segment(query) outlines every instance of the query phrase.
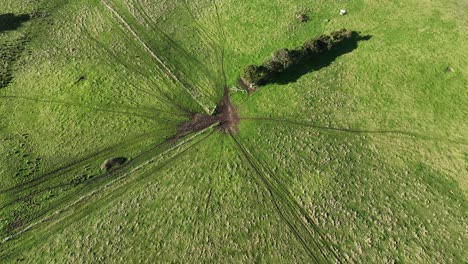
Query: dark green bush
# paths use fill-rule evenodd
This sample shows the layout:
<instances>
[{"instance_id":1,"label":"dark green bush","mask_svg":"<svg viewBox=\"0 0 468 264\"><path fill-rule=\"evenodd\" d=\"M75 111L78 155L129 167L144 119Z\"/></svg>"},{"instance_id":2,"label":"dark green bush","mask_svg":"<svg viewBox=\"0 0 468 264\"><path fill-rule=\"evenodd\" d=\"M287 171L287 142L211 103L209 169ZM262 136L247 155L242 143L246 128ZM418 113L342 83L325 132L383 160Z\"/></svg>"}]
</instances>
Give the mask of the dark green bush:
<instances>
[{"instance_id":1,"label":"dark green bush","mask_svg":"<svg viewBox=\"0 0 468 264\"><path fill-rule=\"evenodd\" d=\"M324 35L322 35L318 37L317 38L306 41L303 46L303 49L306 54L310 55L322 53L331 49L333 45L333 40L330 36Z\"/></svg>"},{"instance_id":2,"label":"dark green bush","mask_svg":"<svg viewBox=\"0 0 468 264\"><path fill-rule=\"evenodd\" d=\"M344 40L352 38L355 32L344 29L333 32L329 35L321 35L313 39L306 41L301 48L292 50L284 48L276 51L272 54L272 58L264 62L261 66L250 65L242 72L242 78L244 81L256 86L263 85L274 79L280 74L292 67L311 59L328 51Z\"/></svg>"},{"instance_id":3,"label":"dark green bush","mask_svg":"<svg viewBox=\"0 0 468 264\"><path fill-rule=\"evenodd\" d=\"M284 69L284 65L281 63L273 59L268 59L263 65L266 69L267 67L268 72L272 74L276 74L282 72Z\"/></svg>"},{"instance_id":4,"label":"dark green bush","mask_svg":"<svg viewBox=\"0 0 468 264\"><path fill-rule=\"evenodd\" d=\"M343 29L341 29L341 30L333 32L330 34L334 42L341 42L342 40L351 38L353 34L353 32L349 30Z\"/></svg>"},{"instance_id":5,"label":"dark green bush","mask_svg":"<svg viewBox=\"0 0 468 264\"><path fill-rule=\"evenodd\" d=\"M242 78L247 82L254 85L261 85L266 83L269 76L269 72L267 68L263 66L250 65L246 68L245 68L242 74Z\"/></svg>"},{"instance_id":6,"label":"dark green bush","mask_svg":"<svg viewBox=\"0 0 468 264\"><path fill-rule=\"evenodd\" d=\"M281 66L283 70L288 68L289 67L294 63L294 59L295 59L292 54L288 49L280 49L276 51L275 51L272 56L272 61L274 61L278 62Z\"/></svg>"}]
</instances>

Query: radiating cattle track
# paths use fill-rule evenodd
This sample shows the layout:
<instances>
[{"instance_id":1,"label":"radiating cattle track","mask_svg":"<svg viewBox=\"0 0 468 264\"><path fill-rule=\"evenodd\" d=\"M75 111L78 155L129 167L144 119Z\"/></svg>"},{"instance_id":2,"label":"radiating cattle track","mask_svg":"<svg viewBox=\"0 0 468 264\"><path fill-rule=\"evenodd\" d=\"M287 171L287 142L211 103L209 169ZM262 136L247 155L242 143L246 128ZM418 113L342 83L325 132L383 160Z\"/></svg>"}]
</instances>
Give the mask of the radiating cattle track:
<instances>
[{"instance_id":1,"label":"radiating cattle track","mask_svg":"<svg viewBox=\"0 0 468 264\"><path fill-rule=\"evenodd\" d=\"M211 80L215 80L220 79L211 70L206 67L206 64L199 59L192 53L185 49L168 34L162 30L152 18L141 4L140 0L133 0L132 2L135 8L135 13L141 17L147 25L151 31L151 38L154 36L164 44L164 48L170 47L170 50L174 50L178 56L182 56L185 62L178 62L178 68L174 68L174 75L184 77L182 68L191 67L187 70L192 70L196 68L198 73L205 78L207 77ZM214 43L216 42L209 42L202 38L200 38L199 47L208 48L210 53L219 53ZM196 87L197 85L189 81L185 78L179 78L179 79L185 87ZM210 98L214 103L220 96L220 94L204 94L205 97ZM204 32L203 30L199 31L200 25L194 29L201 34L200 32ZM191 14L188 5L186 10ZM162 55L159 55L160 59L163 60ZM206 39L211 39L210 37L206 37ZM207 34L203 34L204 38ZM209 113L213 113L211 109ZM170 59L166 59L167 62ZM198 84L199 86L204 84Z\"/></svg>"},{"instance_id":2,"label":"radiating cattle track","mask_svg":"<svg viewBox=\"0 0 468 264\"><path fill-rule=\"evenodd\" d=\"M73 186L85 186L100 180L105 180L105 178L114 174L117 172L116 170L103 173L99 175L95 175L86 181L79 183L72 182L69 178L62 176L76 169L80 169L85 165L96 161L96 159L104 160L113 154L111 153L117 150L121 151L125 148L146 140L153 133L146 133L135 138L97 152L93 154L75 161L43 175L37 177L32 180L8 189L0 191L0 194L8 194L11 196L16 198L5 204L0 205L0 210L13 206L19 202L26 201L42 193L49 192L55 190L60 190L66 187ZM141 156L161 146L163 142L138 155L132 160L136 160ZM134 162L130 161L124 166L119 169L120 170ZM52 182L56 179L63 182L59 183ZM44 188L40 186L44 184ZM31 192L32 188L35 190Z\"/></svg>"},{"instance_id":3,"label":"radiating cattle track","mask_svg":"<svg viewBox=\"0 0 468 264\"><path fill-rule=\"evenodd\" d=\"M211 79L216 79L217 77L206 67L205 62L201 61L192 53L186 50L178 43L167 33L162 30L157 24L154 20L141 4L141 0L132 0L136 10L139 14L147 24L152 34L156 36L160 39L169 43L171 48L175 49L178 53L183 55L186 60L195 62L198 67L202 69L203 74ZM198 26L194 28L204 38L200 38L201 46L206 47L211 49L211 51L217 53L216 41L212 38L210 34L205 31L195 18L188 4L184 1L185 6L187 11L192 18L192 21Z\"/></svg>"},{"instance_id":4,"label":"radiating cattle track","mask_svg":"<svg viewBox=\"0 0 468 264\"><path fill-rule=\"evenodd\" d=\"M30 218L19 231L9 235L2 240L2 244L17 237L41 224L58 216L63 212L87 199L112 187L118 182L123 181L119 186L125 183L131 182L127 177L147 164L151 164L160 157L169 154L175 150L183 147L186 143L190 142L207 129L194 133L189 133L178 139L179 144L163 152L157 151L161 146L170 144L170 140L158 144L134 157L124 165L115 170L99 175L79 184L80 187L68 193L70 198L62 198L47 205ZM32 180L2 191L3 195L14 191L16 198L5 204L1 205L2 209L12 206L20 202L28 200L36 195L54 190L61 190L65 187L76 184L67 181L50 186L51 181L62 181L61 176L92 162L99 156L106 157L116 150L122 150L123 144L129 147L140 142L135 139L101 150L56 169ZM129 33L143 46L145 51L153 57L167 73L168 77L182 86L205 111L207 110L186 88L182 82L144 42L125 20L117 13L107 1L101 1L121 23L122 27ZM125 112L118 110L90 107L92 110L147 118L152 121L161 122L163 120L135 112ZM9 97L4 98L10 98L29 100L46 103L55 103L67 106L88 107L84 105L45 99ZM212 129L212 132L185 149L169 158L164 164L168 164L175 159L206 139L216 131ZM160 90L164 102L173 104L179 110L188 113L189 111L167 96ZM141 71L119 59L120 63L128 69L136 73L142 74ZM110 55L114 55L96 39L92 37L90 32L86 30L90 39L107 51ZM136 90L155 96L152 92L134 86ZM137 138L142 141L147 139L147 134ZM150 76L146 75L156 87L157 83ZM132 168L136 161L144 163ZM141 111L140 107L131 110ZM158 109L151 109L155 111L163 111ZM44 188L37 188L43 184ZM172 123L173 120L166 120Z\"/></svg>"},{"instance_id":5,"label":"radiating cattle track","mask_svg":"<svg viewBox=\"0 0 468 264\"><path fill-rule=\"evenodd\" d=\"M252 154L248 151L234 135L231 136L244 158L252 168L257 176L254 180L267 191L277 212L285 222L315 263L326 263L331 262L331 259L339 263L342 261L335 251L336 245L330 246L331 242L327 241L321 233L319 228L310 217L306 210L302 208L292 196L288 190L268 167L265 163L252 157Z\"/></svg>"},{"instance_id":6,"label":"radiating cattle track","mask_svg":"<svg viewBox=\"0 0 468 264\"><path fill-rule=\"evenodd\" d=\"M118 189L130 183L134 184L139 181L141 181L151 175L148 173L141 177L132 180L130 176L135 172L147 166L156 162L160 162L166 155L170 155L152 170L152 172L158 171L166 166L176 159L204 141L210 137L216 131L210 128L211 132L197 140L196 139L207 131L205 130L187 135L184 139L180 139L178 143L158 153L152 153L153 151L158 150L164 146L170 146L171 142L167 140L157 144L147 150L143 151L126 164L112 171L104 173L85 184L91 186L91 190L77 190L77 193L70 197L76 197L81 191L81 196L77 199L68 198L54 205L50 208L47 208L30 220L28 225L17 232L6 237L1 240L0 244L4 244L8 241L17 237L41 224L50 220L85 200L97 194L101 194L110 188ZM130 167L146 155L150 155L141 164L133 167ZM180 149L192 141L196 141L194 143L176 153L172 154L171 153ZM96 181L108 178L112 176L110 181L102 183ZM114 185L120 181L121 185ZM52 209L57 209L56 211L51 213ZM73 217L79 217L80 214L77 214ZM0 257L4 253L0 251ZM95 184L94 188L90 184ZM64 205L59 210L60 205Z\"/></svg>"},{"instance_id":7,"label":"radiating cattle track","mask_svg":"<svg viewBox=\"0 0 468 264\"><path fill-rule=\"evenodd\" d=\"M98 157L105 158L112 154L113 151L124 149L133 145L141 142L148 139L151 135L160 130L154 130L147 133L142 134L124 141L94 152L76 160L70 162L42 175L38 176L31 180L18 184L13 187L1 190L0 189L0 194L17 193L23 192L33 188L37 186L53 179L59 177L64 174L69 172L74 169L80 168L86 165L86 164L94 162Z\"/></svg>"},{"instance_id":8,"label":"radiating cattle track","mask_svg":"<svg viewBox=\"0 0 468 264\"><path fill-rule=\"evenodd\" d=\"M156 82L152 73L148 72L144 68L140 68L131 65L126 61L118 56L96 38L88 29L86 25L85 26L82 20L82 28L85 32L85 36L91 41L95 43L97 47L98 47L105 51L107 55L111 57L115 61L116 61L126 69L151 82L151 86L152 90L139 87L141 86L132 85L132 88L146 95L150 96L156 100L161 101L173 109L172 114L178 115L177 109L186 114L190 114L191 110L179 103L174 99L170 97L170 96L167 92L160 88L161 84Z\"/></svg>"},{"instance_id":9,"label":"radiating cattle track","mask_svg":"<svg viewBox=\"0 0 468 264\"><path fill-rule=\"evenodd\" d=\"M196 30L206 38L213 44L217 43L217 42L212 36L208 30L201 25L197 19L194 12L191 10L190 5L188 0L184 0L183 2L186 10L189 14L192 19L193 23L194 23L197 25ZM137 1L142 1L140 0L134 0Z\"/></svg>"},{"instance_id":10,"label":"radiating cattle track","mask_svg":"<svg viewBox=\"0 0 468 264\"><path fill-rule=\"evenodd\" d=\"M201 108L205 113L210 114L209 108L200 101L193 93L189 88L184 85L184 82L179 79L160 57L155 54L152 50L142 39L124 18L113 8L111 4L109 4L107 0L100 0L103 5L117 18L122 26L126 28L129 33L134 37L137 42L141 44L144 49L150 56L154 58L160 67L166 72L167 76L182 87Z\"/></svg>"},{"instance_id":11,"label":"radiating cattle track","mask_svg":"<svg viewBox=\"0 0 468 264\"><path fill-rule=\"evenodd\" d=\"M207 77L212 81L218 81L222 78L225 80L223 55L224 51L225 36L218 36L220 40L215 40L213 37L214 33L208 32L196 18L188 2L183 0L186 13L187 11L192 21L196 26L192 28L197 33L198 47L204 49L209 54L216 54L218 58L220 65L219 69L221 69L219 76L206 66L207 62L202 61L194 55L193 51L186 50L176 41L168 33L164 32L161 28L142 5L140 0L131 0L135 9L135 15L141 16L141 17L146 25L141 25L148 27L151 31L151 39L156 35L159 42L162 40L164 48L168 48L175 51L177 57L182 56L183 58L183 62L177 62L177 68L174 68L174 73L183 83L187 87L199 87L205 84L194 84L184 78L183 79L184 69L191 71L196 67L198 73L205 78ZM215 102L222 96L221 89L214 89L214 95L208 91L208 94L203 95ZM224 32L220 23L217 28L219 32ZM223 42L223 47L219 47L218 42ZM159 56L162 61L164 61L163 54L159 55ZM216 87L221 87L221 83L215 83ZM170 59L166 57L166 63L167 65ZM213 3L216 7L216 3L213 0ZM209 113L213 113L211 109ZM206 89L204 92L207 93Z\"/></svg>"},{"instance_id":12,"label":"radiating cattle track","mask_svg":"<svg viewBox=\"0 0 468 264\"><path fill-rule=\"evenodd\" d=\"M0 188L0 231L0 262L28 261L51 262L142 262L146 260L192 262L327 262L390 263L408 260L417 263L463 262L464 208L466 142L463 105L467 98L464 93L463 43L449 14L413 1L407 8L364 1L346 1L350 16L339 16L335 5L320 1L310 3L314 13L309 23L299 23L292 12L307 1L268 1L112 0L84 1L76 0L51 15L52 26L45 28L44 40L30 42L31 53L24 57L25 67L14 72L16 79L0 94L0 106L7 121L0 124L6 135L32 135L10 140L0 150L6 150L0 173L8 174ZM301 38L347 21L361 31L380 36L321 70L289 83L274 83L258 96L235 95L240 112L267 117L244 117L238 134L210 138L216 128L197 134L177 134L178 129L204 111L212 117L223 87L229 87L240 69L280 47L299 42ZM100 162L122 155L130 161L105 173L99 170ZM432 15L429 19L417 20L411 9ZM204 122L193 122L190 132ZM143 132L160 127L148 136ZM441 36L428 42L426 37Z\"/></svg>"},{"instance_id":13,"label":"radiating cattle track","mask_svg":"<svg viewBox=\"0 0 468 264\"><path fill-rule=\"evenodd\" d=\"M279 214L289 227L303 246L310 256L316 262L326 262L328 257L333 256L339 262L335 252L330 246L308 215L306 211L296 202L287 189L274 175L267 165L253 158L249 151L233 136L235 142L241 151L243 156L251 166L257 176L256 181L267 190L274 206ZM104 6L111 11L112 15L120 21L120 25L138 42L142 45L145 51L153 57L166 73L167 76L175 82L181 85L206 112L210 112L191 92L180 79L166 64L143 40L138 34L107 0L101 0ZM114 175L114 179L100 187L85 194L75 201L42 220L38 220L17 233L4 239L4 242L25 232L37 225L43 222L48 218L58 214L93 195L101 192L133 172L138 169L138 167L117 177L118 170L104 174L85 183L86 185L90 185L104 178L105 176ZM142 13L143 17L153 28L157 32L170 41L170 37L159 31L141 6L137 4L137 8ZM225 71L224 42L220 55L221 71L223 78L224 88L227 84L227 80ZM219 12L215 2L213 2L215 6L219 32L220 37L224 40L226 39L225 33L221 25L221 21ZM155 147L143 152L119 170L129 167L135 161L146 154L161 146L159 143ZM209 202L212 194L210 188L205 205L203 221L206 221ZM134 72L142 74L139 70L124 61L119 59L120 63L128 69ZM88 37L114 57L111 52L88 32ZM159 156L165 153L148 156L150 162ZM19 198L22 200L45 190L41 190L28 196ZM210 136L214 131L196 143L200 143ZM142 90L136 87L138 90L145 93L152 94L151 91ZM40 216L41 218L51 210L45 210ZM61 184L50 188L61 188L65 186ZM174 102L169 98L165 97L170 104ZM172 160L180 156L178 154L168 160ZM190 149L193 145L180 153L184 153ZM150 77L151 81L156 84L149 75L143 75L146 77ZM200 255L206 249L204 245ZM205 229L203 235L205 237Z\"/></svg>"},{"instance_id":14,"label":"radiating cattle track","mask_svg":"<svg viewBox=\"0 0 468 264\"><path fill-rule=\"evenodd\" d=\"M70 107L76 107L84 109L88 109L92 111L112 114L128 116L143 118L149 121L153 121L154 122L157 117L156 113L160 112L163 113L166 111L160 110L154 111L150 113L146 111L141 111L140 109L136 109L132 107L126 106L118 106L122 109L126 109L124 108L130 109L135 112L124 111L109 109L99 107L92 106L88 106L84 104L78 104L71 102L54 100L50 99L36 98L26 96L8 95L1 95L0 99L23 100L27 101L31 101L39 103L50 104L55 104Z\"/></svg>"},{"instance_id":15,"label":"radiating cattle track","mask_svg":"<svg viewBox=\"0 0 468 264\"><path fill-rule=\"evenodd\" d=\"M425 135L418 134L418 133L399 130L373 130L359 129L341 128L322 126L307 122L303 121L286 119L282 118L262 117L243 117L242 120L249 121L260 121L285 125L286 124L298 126L308 127L322 131L337 132L359 135L369 134L370 135L377 135L396 136L400 138L405 137L409 139L415 139L433 141L437 141L457 145L461 145L468 146L467 142L442 138L433 137Z\"/></svg>"}]
</instances>

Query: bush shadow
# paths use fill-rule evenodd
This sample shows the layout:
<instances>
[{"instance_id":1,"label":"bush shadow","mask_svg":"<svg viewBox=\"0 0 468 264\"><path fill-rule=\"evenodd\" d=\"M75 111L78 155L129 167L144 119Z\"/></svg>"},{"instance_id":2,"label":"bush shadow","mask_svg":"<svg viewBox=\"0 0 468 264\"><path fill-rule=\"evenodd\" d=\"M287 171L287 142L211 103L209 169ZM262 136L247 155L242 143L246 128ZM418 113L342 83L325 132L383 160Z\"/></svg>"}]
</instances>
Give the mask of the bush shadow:
<instances>
[{"instance_id":1,"label":"bush shadow","mask_svg":"<svg viewBox=\"0 0 468 264\"><path fill-rule=\"evenodd\" d=\"M357 48L360 41L366 41L371 39L373 37L371 35L361 36L354 31L352 37L344 40L325 53L308 58L292 66L283 72L273 78L270 82L278 84L286 84L296 82L299 78L308 73L319 70L323 68L331 65L338 57L351 52Z\"/></svg>"},{"instance_id":2,"label":"bush shadow","mask_svg":"<svg viewBox=\"0 0 468 264\"><path fill-rule=\"evenodd\" d=\"M14 30L20 27L24 22L28 21L32 18L29 14L25 14L17 15L11 13L7 13L5 14L0 14L0 33L1 33Z\"/></svg>"}]
</instances>

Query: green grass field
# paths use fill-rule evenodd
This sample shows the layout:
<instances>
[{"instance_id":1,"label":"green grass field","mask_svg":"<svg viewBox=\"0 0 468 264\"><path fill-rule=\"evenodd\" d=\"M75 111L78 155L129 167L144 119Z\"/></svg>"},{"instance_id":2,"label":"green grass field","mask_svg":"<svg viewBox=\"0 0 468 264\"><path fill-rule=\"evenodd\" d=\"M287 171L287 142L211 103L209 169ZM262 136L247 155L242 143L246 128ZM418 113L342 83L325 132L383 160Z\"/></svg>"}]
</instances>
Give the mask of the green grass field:
<instances>
[{"instance_id":1,"label":"green grass field","mask_svg":"<svg viewBox=\"0 0 468 264\"><path fill-rule=\"evenodd\" d=\"M368 0L266 1L199 0L187 1L111 0L49 0L25 1L1 0L0 7L0 263L153 263L157 262L190 263L468 263L468 131L468 2L451 0L429 1L414 0L372 1ZM269 84L249 96L236 84L240 73L248 64L260 64L279 48L297 48L307 39L343 28L357 31L370 38L358 42L357 47L286 84ZM224 75L241 119L236 135L223 134L212 127L169 142L183 122L190 120L189 113L213 113L223 94ZM99 169L105 159L124 156L130 161L108 174ZM296 15L305 12L311 20L300 23ZM348 15L340 16L339 9L347 9Z\"/></svg>"}]
</instances>

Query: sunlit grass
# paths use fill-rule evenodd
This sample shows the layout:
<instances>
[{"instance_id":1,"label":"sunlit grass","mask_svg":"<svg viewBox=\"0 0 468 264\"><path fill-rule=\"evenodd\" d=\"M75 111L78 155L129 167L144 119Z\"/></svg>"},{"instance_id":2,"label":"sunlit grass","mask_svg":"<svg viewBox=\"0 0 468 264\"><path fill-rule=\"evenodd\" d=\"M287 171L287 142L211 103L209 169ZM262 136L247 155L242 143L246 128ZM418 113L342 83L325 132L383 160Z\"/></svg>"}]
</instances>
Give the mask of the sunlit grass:
<instances>
[{"instance_id":1,"label":"sunlit grass","mask_svg":"<svg viewBox=\"0 0 468 264\"><path fill-rule=\"evenodd\" d=\"M450 4L433 6L417 1L397 1L383 4L370 1L290 1L274 3L270 1L174 1L112 0L76 1L60 5L55 2L23 3L8 0L0 5L0 13L27 14L39 9L51 15L25 22L17 29L0 35L0 46L27 36L30 40L11 67L12 81L0 91L0 153L1 259L5 261L130 262L155 260L189 262L362 262L459 263L465 258L467 173L467 56L466 25ZM355 50L339 57L329 65L284 85L268 85L250 96L235 89L237 77L245 65L261 63L279 48L294 48L312 37L345 27L373 37L368 41L360 42ZM241 119L237 135L222 134L211 128L175 141L171 140L182 122L189 120L190 113L214 110L222 95L224 81L222 64ZM128 157L130 162L110 174L99 170L103 161L113 157ZM312 20L301 24L294 15L299 11L307 13ZM341 8L349 10L348 16L338 16Z\"/></svg>"}]
</instances>

